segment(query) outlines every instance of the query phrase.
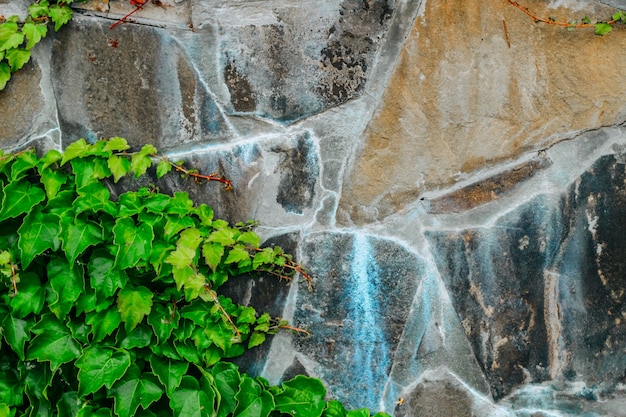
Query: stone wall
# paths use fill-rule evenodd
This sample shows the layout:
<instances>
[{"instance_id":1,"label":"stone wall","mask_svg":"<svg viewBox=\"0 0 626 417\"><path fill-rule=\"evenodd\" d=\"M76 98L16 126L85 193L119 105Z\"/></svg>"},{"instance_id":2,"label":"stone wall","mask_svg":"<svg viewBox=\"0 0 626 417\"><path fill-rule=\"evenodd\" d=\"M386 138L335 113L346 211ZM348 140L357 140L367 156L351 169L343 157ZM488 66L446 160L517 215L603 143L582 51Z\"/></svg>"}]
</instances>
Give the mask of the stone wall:
<instances>
[{"instance_id":1,"label":"stone wall","mask_svg":"<svg viewBox=\"0 0 626 417\"><path fill-rule=\"evenodd\" d=\"M258 219L261 236L294 252L315 276L313 293L300 281L288 286L266 278L229 285L229 294L310 330L312 337L282 333L237 361L246 369L275 383L301 372L323 379L331 395L351 407L366 406L401 416L626 416L620 403L626 396L626 105L622 92L626 74L626 27L618 25L605 37L594 36L593 29L568 30L535 22L505 0L266 0L165 0L150 3L128 23L109 27L132 9L127 0L94 0L77 6L74 21L39 45L32 60L0 94L0 144L6 151L31 146L60 149L77 138L126 137L135 147L150 142L172 158L181 158L203 172L220 172L233 181L234 191L226 192L211 184L200 187L172 178L162 186L170 190L186 189L196 201L211 204L218 215L233 221ZM616 0L519 0L536 15L564 19L608 19L624 2ZM28 0L0 1L0 14L24 13Z\"/></svg>"}]
</instances>

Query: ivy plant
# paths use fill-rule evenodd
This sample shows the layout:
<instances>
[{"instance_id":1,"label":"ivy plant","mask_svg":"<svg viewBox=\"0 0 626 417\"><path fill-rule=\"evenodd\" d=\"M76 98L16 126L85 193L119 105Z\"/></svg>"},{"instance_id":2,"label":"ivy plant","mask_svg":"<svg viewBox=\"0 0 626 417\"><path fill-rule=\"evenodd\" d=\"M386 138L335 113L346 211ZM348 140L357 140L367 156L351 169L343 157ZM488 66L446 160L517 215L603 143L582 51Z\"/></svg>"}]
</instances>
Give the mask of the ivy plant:
<instances>
[{"instance_id":1,"label":"ivy plant","mask_svg":"<svg viewBox=\"0 0 626 417\"><path fill-rule=\"evenodd\" d=\"M262 343L271 334L288 327L284 321L239 304L219 293L219 289L226 281L244 273L265 272L287 280L303 269L279 247L263 247L250 222L232 225L216 217L208 205L196 205L184 191L167 196L154 187L126 191L113 198L110 190L123 178L131 182L149 172L159 178L174 170L201 179L229 182L221 177L201 175L161 157L152 144L130 153L127 141L119 137L90 144L82 139L69 145L63 153L53 150L40 157L34 149L0 155L0 417L33 416L97 416L266 417L270 416L343 417L370 416L368 409L348 411L338 401L325 399L326 391L319 379L300 375L276 387L239 371L237 366L227 361Z\"/></svg>"},{"instance_id":2,"label":"ivy plant","mask_svg":"<svg viewBox=\"0 0 626 417\"><path fill-rule=\"evenodd\" d=\"M42 40L47 35L49 22L54 23L54 30L57 31L72 19L72 9L68 6L75 0L65 0L61 1L51 0L40 0L29 6L27 18L21 22L18 16L12 16L7 19L0 17L0 90L4 89L12 74L19 70L30 60L32 48Z\"/></svg>"}]
</instances>

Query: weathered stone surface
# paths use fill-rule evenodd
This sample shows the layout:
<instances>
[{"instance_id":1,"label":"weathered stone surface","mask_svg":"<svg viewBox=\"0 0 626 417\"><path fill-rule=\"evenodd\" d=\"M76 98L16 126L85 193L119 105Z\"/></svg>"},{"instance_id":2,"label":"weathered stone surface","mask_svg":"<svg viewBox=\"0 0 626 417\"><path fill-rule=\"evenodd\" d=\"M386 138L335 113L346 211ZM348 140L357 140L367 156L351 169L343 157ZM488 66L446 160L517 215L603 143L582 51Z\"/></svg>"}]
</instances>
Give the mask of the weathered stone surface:
<instances>
[{"instance_id":1,"label":"weathered stone surface","mask_svg":"<svg viewBox=\"0 0 626 417\"><path fill-rule=\"evenodd\" d=\"M602 157L568 189L561 198L538 197L501 218L491 227L448 232L444 231L427 233L437 251L436 257L438 266L477 358L490 383L493 396L497 399L507 394L516 386L529 382L539 382L552 378L579 380L609 392L624 381L626 357L624 342L626 309L623 272L626 268L625 230L613 221L626 215L625 164L614 157Z\"/></svg>"},{"instance_id":2,"label":"weathered stone surface","mask_svg":"<svg viewBox=\"0 0 626 417\"><path fill-rule=\"evenodd\" d=\"M405 249L393 242L357 234L331 234L323 233L306 237L301 252L307 255L305 261L313 276L323 278L315 280L313 293L299 295L293 320L295 325L308 329L313 335L308 338L294 338L295 349L313 365L306 371L321 378L330 385L331 395L344 399L350 407L368 406L374 409L378 408L385 382L390 372L396 346L402 334L420 277L421 261ZM340 374L333 369L343 369Z\"/></svg>"},{"instance_id":3,"label":"weathered stone surface","mask_svg":"<svg viewBox=\"0 0 626 417\"><path fill-rule=\"evenodd\" d=\"M328 0L320 2L308 3L300 1L260 2L233 2L209 1L193 3L193 26L200 30L210 27L217 27L220 38L220 64L228 93L231 112L236 113L250 113L287 123L305 117L359 96L365 86L368 71L393 11L386 2L364 2L360 0Z\"/></svg>"},{"instance_id":4,"label":"weathered stone surface","mask_svg":"<svg viewBox=\"0 0 626 417\"><path fill-rule=\"evenodd\" d=\"M361 224L381 219L413 202L425 191L444 187L499 162L512 160L531 150L539 150L582 131L625 121L626 109L617 85L623 82L624 56L610 58L611 63L598 71L598 65L626 46L626 31L614 30L609 37L593 36L589 30L567 31L559 27L533 23L532 19L505 1L499 2L441 0L425 2L423 14L417 19L400 55L400 59L374 117L370 122L343 190L340 221ZM535 0L522 2L537 15L572 16L578 20L581 6L589 16L610 16L614 10L591 2L577 2L577 11Z\"/></svg>"},{"instance_id":5,"label":"weathered stone surface","mask_svg":"<svg viewBox=\"0 0 626 417\"><path fill-rule=\"evenodd\" d=\"M229 128L218 105L200 82L182 50L177 45L176 41L162 30L144 26L121 25L110 31L107 22L84 18L71 22L71 30L61 31L55 39L52 55L52 66L55 94L57 98L60 125L67 141L72 141L80 137L93 140L103 137L121 136L126 138L133 144L152 143L162 150L189 145L200 140L207 142L223 139L229 134ZM66 50L72 50L72 55L61 53Z\"/></svg>"}]
</instances>

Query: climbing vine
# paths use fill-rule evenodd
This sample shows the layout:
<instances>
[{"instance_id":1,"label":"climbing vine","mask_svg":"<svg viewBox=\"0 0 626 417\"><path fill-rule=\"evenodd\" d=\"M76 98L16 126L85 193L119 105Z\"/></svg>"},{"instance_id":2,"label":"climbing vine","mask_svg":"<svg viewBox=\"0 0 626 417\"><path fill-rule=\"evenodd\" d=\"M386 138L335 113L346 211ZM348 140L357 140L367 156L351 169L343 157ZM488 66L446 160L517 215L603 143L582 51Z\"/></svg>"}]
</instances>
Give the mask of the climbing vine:
<instances>
[{"instance_id":1,"label":"climbing vine","mask_svg":"<svg viewBox=\"0 0 626 417\"><path fill-rule=\"evenodd\" d=\"M521 5L516 0L508 0L509 3L520 10L531 18L536 22L537 22L564 27L569 30L573 30L577 28L589 28L593 27L596 35L602 36L607 34L612 30L614 25L618 23L626 23L626 12L623 11L619 11L613 14L609 20L592 22L588 16L583 17L580 21L576 20L560 19L553 17L541 17L531 12L528 8Z\"/></svg>"},{"instance_id":2,"label":"climbing vine","mask_svg":"<svg viewBox=\"0 0 626 417\"><path fill-rule=\"evenodd\" d=\"M150 173L157 179L176 171L200 181L217 181L230 188L230 182L217 175L203 175L158 155L157 148L149 144L132 153L126 140L118 137L90 144L82 139L69 145L63 153L53 150L40 157L34 149L0 155L0 417L33 416L169 416L266 417L270 416L347 417L370 416L368 409L348 411L337 401L325 399L326 390L320 380L302 375L273 387L265 379L246 375L228 360L264 342L266 337L282 329L301 330L290 327L285 321L234 302L218 291L225 282L243 274L269 273L288 281L299 275L310 284L310 276L279 247L262 247L252 222L233 224L215 218L211 207L195 204L184 191L166 195L153 186L124 192L114 199L110 190L126 177L125 184Z\"/></svg>"}]
</instances>

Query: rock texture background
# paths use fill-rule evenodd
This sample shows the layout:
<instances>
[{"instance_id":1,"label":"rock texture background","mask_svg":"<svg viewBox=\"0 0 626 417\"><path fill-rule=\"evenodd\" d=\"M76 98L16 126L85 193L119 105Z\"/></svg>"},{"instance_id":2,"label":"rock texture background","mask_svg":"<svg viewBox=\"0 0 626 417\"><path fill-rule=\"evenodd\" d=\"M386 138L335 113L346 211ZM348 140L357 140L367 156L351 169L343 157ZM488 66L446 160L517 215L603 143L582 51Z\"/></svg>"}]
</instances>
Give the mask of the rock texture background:
<instances>
[{"instance_id":1,"label":"rock texture background","mask_svg":"<svg viewBox=\"0 0 626 417\"><path fill-rule=\"evenodd\" d=\"M626 27L619 25L607 36L535 23L506 0L267 0L165 0L150 3L127 24L109 27L132 8L127 1L94 0L76 6L75 20L57 34L48 37L0 95L0 144L6 151L31 146L60 149L77 138L126 137L135 147L150 142L173 158L181 158L204 172L221 172L234 182L234 190L226 193L213 184L202 187L172 179L163 187L187 190L196 201L210 203L219 215L233 221L258 219L261 236L294 252L316 277L312 294L300 281L287 286L265 278L241 281L227 289L232 295L312 331L311 338L282 333L237 361L249 372L276 382L302 372L325 381L330 395L354 407L367 406L401 416L626 416L622 403L626 397L626 106L622 95L626 74ZM538 16L572 20L586 17L606 21L624 2L619 0L519 0ZM0 14L24 13L28 0L0 1Z\"/></svg>"}]
</instances>

